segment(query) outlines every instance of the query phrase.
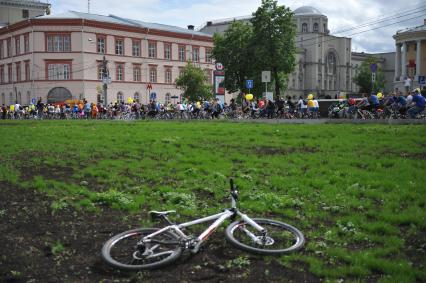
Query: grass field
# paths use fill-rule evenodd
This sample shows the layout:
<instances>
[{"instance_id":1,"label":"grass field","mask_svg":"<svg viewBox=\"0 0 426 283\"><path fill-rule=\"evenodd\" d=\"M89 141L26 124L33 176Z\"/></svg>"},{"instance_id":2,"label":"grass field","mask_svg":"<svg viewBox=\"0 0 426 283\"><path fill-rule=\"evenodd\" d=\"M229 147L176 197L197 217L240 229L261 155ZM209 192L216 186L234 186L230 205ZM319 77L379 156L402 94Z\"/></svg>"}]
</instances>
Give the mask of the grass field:
<instances>
[{"instance_id":1,"label":"grass field","mask_svg":"<svg viewBox=\"0 0 426 283\"><path fill-rule=\"evenodd\" d=\"M215 213L229 205L228 192L228 177L234 176L240 191L240 209L254 216L263 216L287 222L297 227L306 235L307 243L302 251L280 257L279 263L288 267L308 266L308 271L317 277L332 281L343 279L347 281L414 282L426 282L426 126L352 125L286 125L244 124L224 122L142 122L128 123L93 121L25 121L0 123L0 182L44 192L52 197L51 208L57 210L72 207L94 214L104 205L133 214L152 210L178 209L180 220Z\"/></svg>"}]
</instances>

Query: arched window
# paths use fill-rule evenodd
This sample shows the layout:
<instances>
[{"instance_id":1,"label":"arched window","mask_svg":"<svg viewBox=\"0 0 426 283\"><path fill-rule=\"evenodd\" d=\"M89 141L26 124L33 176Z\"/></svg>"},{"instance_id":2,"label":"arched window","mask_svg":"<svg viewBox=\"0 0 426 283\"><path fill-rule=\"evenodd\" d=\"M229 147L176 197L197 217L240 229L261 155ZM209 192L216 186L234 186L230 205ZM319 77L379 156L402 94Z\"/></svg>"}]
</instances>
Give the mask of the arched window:
<instances>
[{"instance_id":1,"label":"arched window","mask_svg":"<svg viewBox=\"0 0 426 283\"><path fill-rule=\"evenodd\" d=\"M2 104L6 104L5 99L5 95L6 94L2 93L1 98L1 102Z\"/></svg>"},{"instance_id":2,"label":"arched window","mask_svg":"<svg viewBox=\"0 0 426 283\"><path fill-rule=\"evenodd\" d=\"M336 75L337 71L337 62L336 57L334 53L335 52L329 52L327 56L327 66L328 74L331 75Z\"/></svg>"},{"instance_id":3,"label":"arched window","mask_svg":"<svg viewBox=\"0 0 426 283\"><path fill-rule=\"evenodd\" d=\"M318 23L314 23L313 27L313 31L316 32L318 32L319 27Z\"/></svg>"},{"instance_id":4,"label":"arched window","mask_svg":"<svg viewBox=\"0 0 426 283\"><path fill-rule=\"evenodd\" d=\"M117 95L117 103L119 103L124 102L124 98L122 92L118 92Z\"/></svg>"},{"instance_id":5,"label":"arched window","mask_svg":"<svg viewBox=\"0 0 426 283\"><path fill-rule=\"evenodd\" d=\"M10 91L9 98L9 102L10 106L12 104L14 104L13 97L12 91L11 93Z\"/></svg>"},{"instance_id":6,"label":"arched window","mask_svg":"<svg viewBox=\"0 0 426 283\"><path fill-rule=\"evenodd\" d=\"M170 104L171 94L170 93L166 93L165 98L165 103L166 105Z\"/></svg>"},{"instance_id":7,"label":"arched window","mask_svg":"<svg viewBox=\"0 0 426 283\"><path fill-rule=\"evenodd\" d=\"M140 100L140 96L138 92L135 92L134 96L134 100L135 102L139 102Z\"/></svg>"},{"instance_id":8,"label":"arched window","mask_svg":"<svg viewBox=\"0 0 426 283\"><path fill-rule=\"evenodd\" d=\"M307 33L308 31L308 27L307 23L303 23L302 26L302 33Z\"/></svg>"},{"instance_id":9,"label":"arched window","mask_svg":"<svg viewBox=\"0 0 426 283\"><path fill-rule=\"evenodd\" d=\"M64 102L67 100L68 100L72 99L72 95L70 91L66 88L62 87L55 87L48 92L47 99L47 103L53 103Z\"/></svg>"},{"instance_id":10,"label":"arched window","mask_svg":"<svg viewBox=\"0 0 426 283\"><path fill-rule=\"evenodd\" d=\"M326 33L327 33L327 30L325 22L323 25L323 32Z\"/></svg>"},{"instance_id":11,"label":"arched window","mask_svg":"<svg viewBox=\"0 0 426 283\"><path fill-rule=\"evenodd\" d=\"M20 92L18 92L18 101L21 105L22 103L22 97Z\"/></svg>"}]
</instances>

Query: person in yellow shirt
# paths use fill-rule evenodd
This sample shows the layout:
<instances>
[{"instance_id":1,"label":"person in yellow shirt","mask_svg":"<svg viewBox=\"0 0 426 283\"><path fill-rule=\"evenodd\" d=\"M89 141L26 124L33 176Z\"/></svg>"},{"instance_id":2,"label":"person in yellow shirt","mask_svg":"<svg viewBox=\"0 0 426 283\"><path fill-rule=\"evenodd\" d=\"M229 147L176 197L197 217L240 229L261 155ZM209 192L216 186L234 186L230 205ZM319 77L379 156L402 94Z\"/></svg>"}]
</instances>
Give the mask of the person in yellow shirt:
<instances>
[{"instance_id":1,"label":"person in yellow shirt","mask_svg":"<svg viewBox=\"0 0 426 283\"><path fill-rule=\"evenodd\" d=\"M309 94L308 97L308 103L307 101L308 111L309 117L313 117L315 110L315 105L313 99L314 98L313 94Z\"/></svg>"}]
</instances>

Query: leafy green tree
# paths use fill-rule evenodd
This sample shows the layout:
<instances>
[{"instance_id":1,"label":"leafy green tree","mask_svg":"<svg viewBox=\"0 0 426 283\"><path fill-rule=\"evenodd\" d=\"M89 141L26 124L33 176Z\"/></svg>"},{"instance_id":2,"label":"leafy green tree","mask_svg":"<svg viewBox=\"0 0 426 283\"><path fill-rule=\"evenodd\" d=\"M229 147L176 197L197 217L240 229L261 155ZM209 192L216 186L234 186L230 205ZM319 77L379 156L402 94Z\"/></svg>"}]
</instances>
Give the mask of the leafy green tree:
<instances>
[{"instance_id":1,"label":"leafy green tree","mask_svg":"<svg viewBox=\"0 0 426 283\"><path fill-rule=\"evenodd\" d=\"M253 51L251 46L253 35L253 29L250 24L239 21L234 21L223 35L216 33L214 36L214 48L212 52L213 56L217 62L221 62L225 68L225 88L231 92L238 92L236 91L244 92L245 86L245 80L251 78L253 73L252 64Z\"/></svg>"},{"instance_id":2,"label":"leafy green tree","mask_svg":"<svg viewBox=\"0 0 426 283\"><path fill-rule=\"evenodd\" d=\"M262 0L262 4L253 15L251 22L253 26L253 31L254 35L253 40L254 48L255 52L254 57L257 61L255 69L271 70L275 88L275 97L279 97L282 86L280 77L280 73L288 74L294 71L295 65L295 60L296 46L295 42L296 32L296 27L293 21L293 14L290 9L284 6L278 6L276 0Z\"/></svg>"},{"instance_id":3,"label":"leafy green tree","mask_svg":"<svg viewBox=\"0 0 426 283\"><path fill-rule=\"evenodd\" d=\"M382 70L378 67L376 74L376 78L374 84L372 83L372 79L371 64L376 63L377 65L377 60L373 57L368 57L365 61L361 63L358 75L355 76L354 80L356 84L360 87L360 93L369 93L373 92L376 93L384 89L386 81Z\"/></svg>"},{"instance_id":4,"label":"leafy green tree","mask_svg":"<svg viewBox=\"0 0 426 283\"><path fill-rule=\"evenodd\" d=\"M211 98L213 96L212 91L212 86L207 83L207 77L204 71L190 62L184 67L182 74L176 79L175 84L177 88L183 91L182 96L190 101L206 100Z\"/></svg>"}]
</instances>

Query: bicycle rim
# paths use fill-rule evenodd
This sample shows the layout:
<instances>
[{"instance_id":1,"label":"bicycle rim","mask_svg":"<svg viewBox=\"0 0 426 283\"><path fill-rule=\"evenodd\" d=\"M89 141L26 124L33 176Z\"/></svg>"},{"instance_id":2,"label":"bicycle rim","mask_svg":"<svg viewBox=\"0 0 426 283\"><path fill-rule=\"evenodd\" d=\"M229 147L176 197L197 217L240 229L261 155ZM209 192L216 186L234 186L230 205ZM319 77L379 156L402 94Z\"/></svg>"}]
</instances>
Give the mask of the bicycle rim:
<instances>
[{"instance_id":1,"label":"bicycle rim","mask_svg":"<svg viewBox=\"0 0 426 283\"><path fill-rule=\"evenodd\" d=\"M267 232L266 236L264 236L250 225L241 220L230 224L226 230L226 237L230 242L239 248L253 253L264 254L281 254L291 252L300 249L303 245L305 241L303 234L299 230L292 226L282 222L266 219L252 219L258 224L264 228Z\"/></svg>"},{"instance_id":2,"label":"bicycle rim","mask_svg":"<svg viewBox=\"0 0 426 283\"><path fill-rule=\"evenodd\" d=\"M168 264L176 260L182 254L182 249L179 245L177 236L169 232L165 232L153 238L153 240L162 241L171 243L175 242L175 244L170 244L148 243L142 248L138 248L137 244L142 238L159 230L160 229L148 228L141 228L124 232L113 237L105 243L102 249L102 255L105 261L106 261L113 266L123 269L133 270L152 269L158 268Z\"/></svg>"}]
</instances>

